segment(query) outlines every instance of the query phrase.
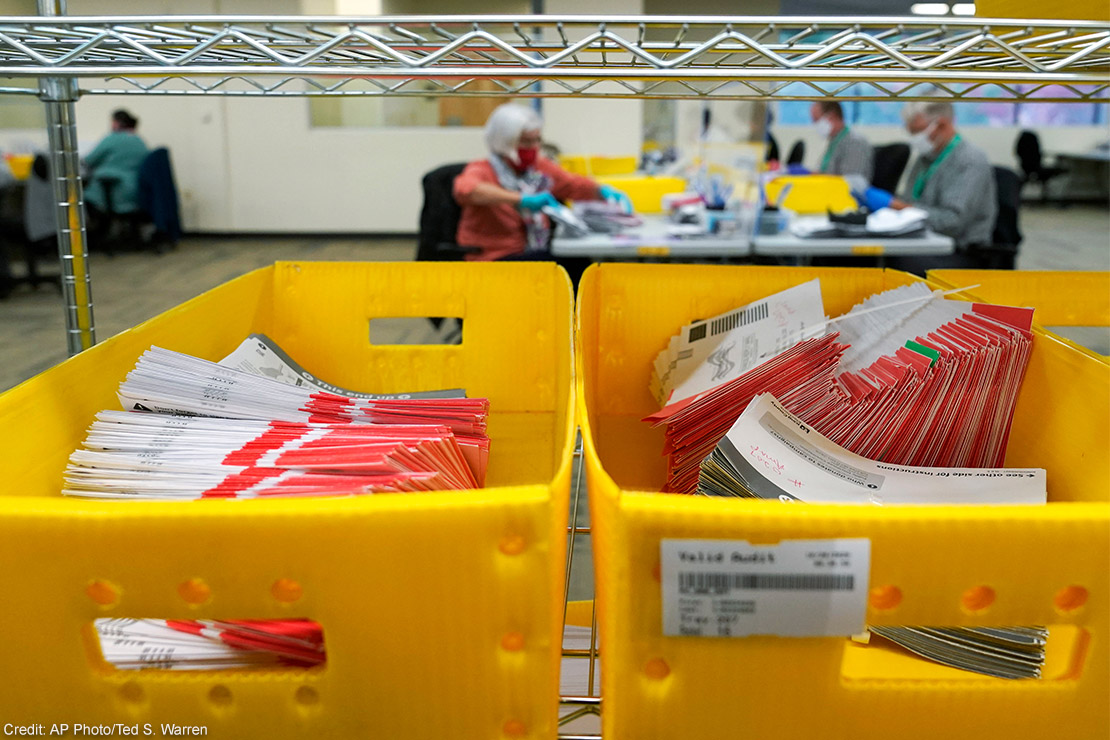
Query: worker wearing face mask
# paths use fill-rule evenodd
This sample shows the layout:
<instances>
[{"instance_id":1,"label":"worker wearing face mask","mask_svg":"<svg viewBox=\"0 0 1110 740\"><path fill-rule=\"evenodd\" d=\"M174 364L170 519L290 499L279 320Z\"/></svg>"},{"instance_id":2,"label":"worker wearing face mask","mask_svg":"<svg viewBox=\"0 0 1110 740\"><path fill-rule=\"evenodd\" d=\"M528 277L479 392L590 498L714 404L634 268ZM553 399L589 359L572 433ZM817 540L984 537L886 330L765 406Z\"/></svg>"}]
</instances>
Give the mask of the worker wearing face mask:
<instances>
[{"instance_id":1,"label":"worker wearing face mask","mask_svg":"<svg viewBox=\"0 0 1110 740\"><path fill-rule=\"evenodd\" d=\"M477 249L466 258L472 260L527 259L545 259L550 235L550 221L543 211L544 207L558 207L561 200L607 200L619 203L630 211L628 196L607 185L601 185L588 178L572 174L539 154L542 121L533 109L507 102L493 111L486 124L485 139L489 152L488 158L470 163L454 181L453 194L461 209L456 241L459 246Z\"/></svg>"},{"instance_id":2,"label":"worker wearing face mask","mask_svg":"<svg viewBox=\"0 0 1110 740\"><path fill-rule=\"evenodd\" d=\"M852 131L844 122L842 106L837 101L816 101L811 105L810 114L819 135L828 142L819 169L820 173L844 176L858 176L869 182L873 171L873 149L869 142Z\"/></svg>"},{"instance_id":3,"label":"worker wearing face mask","mask_svg":"<svg viewBox=\"0 0 1110 740\"><path fill-rule=\"evenodd\" d=\"M965 254L976 246L990 245L998 208L993 171L985 152L960 137L955 128L953 106L946 102L912 102L903 107L902 116L911 138L910 143L917 156L906 181L909 190L900 197L892 199L889 205L894 208L904 208L911 205L925 210L928 215L928 225L932 230L953 238L958 251Z\"/></svg>"}]
</instances>

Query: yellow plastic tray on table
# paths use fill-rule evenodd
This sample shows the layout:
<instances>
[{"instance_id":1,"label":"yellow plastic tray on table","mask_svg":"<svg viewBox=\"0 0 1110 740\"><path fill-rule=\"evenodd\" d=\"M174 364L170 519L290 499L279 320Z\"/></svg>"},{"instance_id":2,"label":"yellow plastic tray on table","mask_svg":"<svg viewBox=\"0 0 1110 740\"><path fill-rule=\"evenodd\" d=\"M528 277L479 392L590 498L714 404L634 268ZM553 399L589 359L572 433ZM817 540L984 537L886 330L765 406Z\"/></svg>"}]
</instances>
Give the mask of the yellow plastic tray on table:
<instances>
[{"instance_id":1,"label":"yellow plastic tray on table","mask_svg":"<svg viewBox=\"0 0 1110 740\"><path fill-rule=\"evenodd\" d=\"M639 165L639 157L631 156L591 156L588 163L590 174L596 176L631 175L636 172Z\"/></svg>"},{"instance_id":2,"label":"yellow plastic tray on table","mask_svg":"<svg viewBox=\"0 0 1110 740\"><path fill-rule=\"evenodd\" d=\"M975 287L966 292L967 297L1001 304L1035 307L1034 322L1041 326L1110 326L1110 271L1037 271L944 269L927 272L929 279L947 288ZM1063 337L1056 338L1109 363L1110 358L1078 345Z\"/></svg>"},{"instance_id":3,"label":"yellow plastic tray on table","mask_svg":"<svg viewBox=\"0 0 1110 740\"><path fill-rule=\"evenodd\" d=\"M1050 502L1046 507L858 507L725 499L657 493L666 478L662 431L639 421L658 407L648 389L652 360L684 323L714 315L819 276L828 315L839 315L868 295L917 279L907 274L877 269L841 269L607 264L590 267L579 286L577 317L578 409L588 473L602 660L603 729L606 740L718 739L748 737L762 740L819 737L825 740L988 738L1106 737L1110 727L1110 587L1107 564L1110 559L1110 368L1037 329L1012 428L1006 465L1046 468ZM758 543L840 537L870 538L872 598L866 620L873 625L1050 625L1045 679L1010 682L946 668L878 644L861 645L844 638L737 638L663 637L659 546L663 538L739 539ZM997 598L985 611L966 611L962 596L981 585L992 588ZM884 610L886 585L900 588L902 602Z\"/></svg>"},{"instance_id":4,"label":"yellow plastic tray on table","mask_svg":"<svg viewBox=\"0 0 1110 740\"><path fill-rule=\"evenodd\" d=\"M607 184L624 192L631 200L635 213L662 213L662 198L668 194L685 192L687 183L682 177L643 175L607 175L594 178L600 183Z\"/></svg>"},{"instance_id":5,"label":"yellow plastic tray on table","mask_svg":"<svg viewBox=\"0 0 1110 740\"><path fill-rule=\"evenodd\" d=\"M560 165L569 172L589 177L623 175L635 173L639 164L638 158L634 156L560 155L558 159Z\"/></svg>"},{"instance_id":6,"label":"yellow plastic tray on table","mask_svg":"<svg viewBox=\"0 0 1110 740\"><path fill-rule=\"evenodd\" d=\"M34 155L28 154L9 154L5 156L7 164L13 176L18 180L25 180L29 177L33 163Z\"/></svg>"},{"instance_id":7,"label":"yellow plastic tray on table","mask_svg":"<svg viewBox=\"0 0 1110 740\"><path fill-rule=\"evenodd\" d=\"M765 184L767 203L776 203L782 190L787 186L791 188L780 205L787 210L800 214L818 214L823 215L830 211L836 213L856 210L857 204L851 194L849 185L843 177L830 175L811 174L813 175L785 175L776 177Z\"/></svg>"},{"instance_id":8,"label":"yellow plastic tray on table","mask_svg":"<svg viewBox=\"0 0 1110 740\"><path fill-rule=\"evenodd\" d=\"M0 496L0 633L7 635L0 656L0 722L21 725L59 722L199 725L217 738L555 738L570 464L573 446L572 295L566 273L550 263L489 264L280 263L245 275L104 342L0 396L4 486ZM99 409L120 408L114 391L142 351L154 345L218 360L254 331L268 334L312 373L340 386L380 393L460 387L491 400L488 488L476 491L290 500L107 502L66 499L59 495L66 460ZM323 626L328 662L319 670L227 671L116 671L103 661L90 629L98 617L208 619L304 617ZM374 317L450 316L463 318L462 344L453 346L374 346L369 341L368 321Z\"/></svg>"}]
</instances>

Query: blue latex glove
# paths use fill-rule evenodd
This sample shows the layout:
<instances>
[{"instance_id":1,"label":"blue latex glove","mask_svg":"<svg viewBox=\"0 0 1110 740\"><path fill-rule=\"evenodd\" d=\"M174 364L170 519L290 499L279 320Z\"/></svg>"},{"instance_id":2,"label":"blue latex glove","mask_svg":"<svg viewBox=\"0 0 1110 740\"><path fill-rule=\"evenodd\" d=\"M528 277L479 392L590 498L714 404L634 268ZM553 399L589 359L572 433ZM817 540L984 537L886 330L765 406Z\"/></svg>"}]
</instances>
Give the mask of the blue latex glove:
<instances>
[{"instance_id":1,"label":"blue latex glove","mask_svg":"<svg viewBox=\"0 0 1110 740\"><path fill-rule=\"evenodd\" d=\"M624 213L628 214L632 213L632 205L630 199L626 194L607 184L602 184L599 188L600 195L605 200L619 205Z\"/></svg>"},{"instance_id":2,"label":"blue latex glove","mask_svg":"<svg viewBox=\"0 0 1110 740\"><path fill-rule=\"evenodd\" d=\"M862 201L869 211L873 212L885 207L889 206L893 199L893 195L889 192L875 187L868 187L864 194Z\"/></svg>"},{"instance_id":3,"label":"blue latex glove","mask_svg":"<svg viewBox=\"0 0 1110 740\"><path fill-rule=\"evenodd\" d=\"M787 165L786 169L788 174L793 175L808 175L813 173L809 169L802 165L798 164L794 164L790 165Z\"/></svg>"},{"instance_id":4,"label":"blue latex glove","mask_svg":"<svg viewBox=\"0 0 1110 740\"><path fill-rule=\"evenodd\" d=\"M522 210L537 212L547 206L556 207L561 206L559 202L550 192L543 192L534 194L522 196L519 206Z\"/></svg>"}]
</instances>

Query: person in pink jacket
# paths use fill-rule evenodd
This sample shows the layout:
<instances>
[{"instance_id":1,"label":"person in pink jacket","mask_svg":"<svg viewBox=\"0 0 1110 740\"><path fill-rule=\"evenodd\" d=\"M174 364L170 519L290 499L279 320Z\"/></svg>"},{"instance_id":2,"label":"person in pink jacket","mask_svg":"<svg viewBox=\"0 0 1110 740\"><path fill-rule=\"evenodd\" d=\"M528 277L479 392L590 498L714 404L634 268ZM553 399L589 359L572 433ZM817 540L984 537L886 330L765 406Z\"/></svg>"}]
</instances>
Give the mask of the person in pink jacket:
<instances>
[{"instance_id":1,"label":"person in pink jacket","mask_svg":"<svg viewBox=\"0 0 1110 740\"><path fill-rule=\"evenodd\" d=\"M601 185L588 178L572 174L540 154L542 120L533 109L507 102L492 111L485 128L485 139L489 152L488 158L470 163L454 181L453 193L462 210L456 240L457 245L480 250L467 256L467 260L534 259L551 259L548 247L551 231L550 220L541 210L546 206L558 206L562 200L610 200L628 204L628 197L607 185Z\"/></svg>"}]
</instances>

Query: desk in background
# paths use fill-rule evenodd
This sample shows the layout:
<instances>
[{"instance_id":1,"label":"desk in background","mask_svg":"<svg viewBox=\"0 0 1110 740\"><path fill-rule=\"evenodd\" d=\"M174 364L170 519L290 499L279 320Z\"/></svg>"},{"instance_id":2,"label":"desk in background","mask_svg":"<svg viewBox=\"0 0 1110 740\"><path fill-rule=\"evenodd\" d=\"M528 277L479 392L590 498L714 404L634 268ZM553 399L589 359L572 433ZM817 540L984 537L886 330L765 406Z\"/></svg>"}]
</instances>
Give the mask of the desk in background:
<instances>
[{"instance_id":1,"label":"desk in background","mask_svg":"<svg viewBox=\"0 0 1110 740\"><path fill-rule=\"evenodd\" d=\"M622 259L651 258L670 259L737 258L759 256L809 259L813 257L877 257L881 259L885 256L941 256L954 254L955 244L951 238L930 231L916 237L872 237L802 238L786 232L775 235L757 235L753 239L745 234L727 236L707 235L678 237L667 235L669 223L662 216L643 216L643 226L616 234L596 234L575 238L557 236L552 242L551 250L554 256L596 259Z\"/></svg>"},{"instance_id":2,"label":"desk in background","mask_svg":"<svg viewBox=\"0 0 1110 740\"><path fill-rule=\"evenodd\" d=\"M670 224L661 216L645 215L641 226L618 234L591 234L585 237L571 238L558 236L552 241L551 250L555 257L574 257L595 259L608 258L651 258L690 259L729 257L748 257L751 253L751 238L746 234L725 237L711 234L692 236L669 236L667 231Z\"/></svg>"},{"instance_id":3,"label":"desk in background","mask_svg":"<svg viewBox=\"0 0 1110 740\"><path fill-rule=\"evenodd\" d=\"M1065 199L1093 195L1104 201L1110 200L1110 149L1096 148L1082 152L1058 153L1054 157L1058 166L1067 170L1063 190Z\"/></svg>"},{"instance_id":4,"label":"desk in background","mask_svg":"<svg viewBox=\"0 0 1110 740\"><path fill-rule=\"evenodd\" d=\"M802 238L787 232L776 235L756 235L753 244L753 253L762 256L796 257L895 256L926 256L951 255L955 250L954 239L927 230L924 235L913 237L848 237Z\"/></svg>"}]
</instances>

